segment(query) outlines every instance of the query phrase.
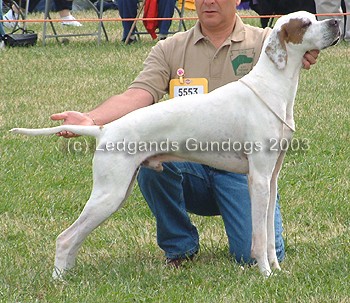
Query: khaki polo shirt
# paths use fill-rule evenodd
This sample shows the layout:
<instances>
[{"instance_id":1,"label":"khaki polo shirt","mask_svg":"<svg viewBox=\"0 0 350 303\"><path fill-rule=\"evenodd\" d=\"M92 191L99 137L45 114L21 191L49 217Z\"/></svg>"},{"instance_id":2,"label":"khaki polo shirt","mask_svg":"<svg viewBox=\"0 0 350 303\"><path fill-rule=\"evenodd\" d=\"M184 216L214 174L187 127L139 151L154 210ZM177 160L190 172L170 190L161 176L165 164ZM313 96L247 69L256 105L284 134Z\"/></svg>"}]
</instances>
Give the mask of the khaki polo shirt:
<instances>
[{"instance_id":1,"label":"khaki polo shirt","mask_svg":"<svg viewBox=\"0 0 350 303\"><path fill-rule=\"evenodd\" d=\"M152 94L154 102L158 102L164 95L168 93L170 80L178 78L177 71L180 67L184 69L186 78L207 78L210 92L211 91L230 82L238 80L249 72L256 63L260 55L262 46L264 41L269 34L271 29L267 28L264 29L244 24L237 15L236 24L232 33L219 49L216 49L207 37L203 36L199 22L192 28L185 32L178 33L171 37L157 43L152 49L149 55L144 62L144 68L131 85L130 88L141 88L146 90Z\"/></svg>"}]
</instances>

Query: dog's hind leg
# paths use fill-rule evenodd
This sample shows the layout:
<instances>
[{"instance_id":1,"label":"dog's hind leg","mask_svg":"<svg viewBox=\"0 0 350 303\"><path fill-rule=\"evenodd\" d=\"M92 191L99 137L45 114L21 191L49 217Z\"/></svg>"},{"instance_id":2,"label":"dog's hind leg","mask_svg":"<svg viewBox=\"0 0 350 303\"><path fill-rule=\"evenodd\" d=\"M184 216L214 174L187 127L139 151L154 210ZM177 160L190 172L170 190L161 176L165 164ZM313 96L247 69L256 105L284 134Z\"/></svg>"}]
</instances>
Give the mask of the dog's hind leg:
<instances>
[{"instance_id":1,"label":"dog's hind leg","mask_svg":"<svg viewBox=\"0 0 350 303\"><path fill-rule=\"evenodd\" d=\"M130 192L134 182L137 168L134 163L126 160L121 160L118 166L118 170L115 169L117 161L120 160L113 157L106 162L106 158L101 160L102 155L95 155L94 164L94 183L92 193L81 214L77 220L67 229L58 236L56 243L55 267L53 273L53 277L57 279L61 279L65 272L74 266L77 253L84 240L89 234L112 214L120 208Z\"/></svg>"}]
</instances>

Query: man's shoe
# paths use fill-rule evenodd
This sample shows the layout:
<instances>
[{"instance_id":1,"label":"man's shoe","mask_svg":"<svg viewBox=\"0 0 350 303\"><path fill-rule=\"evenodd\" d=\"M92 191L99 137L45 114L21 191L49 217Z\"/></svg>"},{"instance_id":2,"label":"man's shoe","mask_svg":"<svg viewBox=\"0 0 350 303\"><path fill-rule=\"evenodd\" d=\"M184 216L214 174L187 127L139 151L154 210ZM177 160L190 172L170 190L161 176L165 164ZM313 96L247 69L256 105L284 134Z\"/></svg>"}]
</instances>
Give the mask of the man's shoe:
<instances>
[{"instance_id":1,"label":"man's shoe","mask_svg":"<svg viewBox=\"0 0 350 303\"><path fill-rule=\"evenodd\" d=\"M3 20L18 20L20 16L11 9L4 15L3 16ZM3 22L3 25L8 28L14 28L16 26L17 22Z\"/></svg>"},{"instance_id":2,"label":"man's shoe","mask_svg":"<svg viewBox=\"0 0 350 303\"><path fill-rule=\"evenodd\" d=\"M193 261L194 258L196 253L187 257L180 258L176 258L170 259L172 258L166 258L165 264L167 267L174 268L178 269L179 268L183 265L183 263L190 261Z\"/></svg>"}]
</instances>

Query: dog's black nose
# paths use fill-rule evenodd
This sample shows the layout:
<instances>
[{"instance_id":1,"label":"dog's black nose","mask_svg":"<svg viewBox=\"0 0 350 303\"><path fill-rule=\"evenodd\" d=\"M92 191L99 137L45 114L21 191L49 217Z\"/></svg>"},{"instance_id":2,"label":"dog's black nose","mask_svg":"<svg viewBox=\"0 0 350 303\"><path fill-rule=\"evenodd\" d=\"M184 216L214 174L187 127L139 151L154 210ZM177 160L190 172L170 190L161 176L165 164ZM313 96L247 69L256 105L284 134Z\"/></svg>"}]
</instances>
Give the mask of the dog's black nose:
<instances>
[{"instance_id":1,"label":"dog's black nose","mask_svg":"<svg viewBox=\"0 0 350 303\"><path fill-rule=\"evenodd\" d=\"M339 27L339 21L335 19L330 19L329 22L330 25L334 27Z\"/></svg>"}]
</instances>

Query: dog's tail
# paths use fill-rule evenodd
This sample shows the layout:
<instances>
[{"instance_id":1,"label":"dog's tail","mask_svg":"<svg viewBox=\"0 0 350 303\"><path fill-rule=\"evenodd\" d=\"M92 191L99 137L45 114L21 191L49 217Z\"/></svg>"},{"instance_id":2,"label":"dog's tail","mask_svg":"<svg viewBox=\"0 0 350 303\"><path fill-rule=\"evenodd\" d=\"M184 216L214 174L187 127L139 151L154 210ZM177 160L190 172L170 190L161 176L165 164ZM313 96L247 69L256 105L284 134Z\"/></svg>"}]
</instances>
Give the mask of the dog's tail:
<instances>
[{"instance_id":1,"label":"dog's tail","mask_svg":"<svg viewBox=\"0 0 350 303\"><path fill-rule=\"evenodd\" d=\"M28 128L14 128L10 130L10 132L18 134L22 134L30 136L47 135L57 134L58 133L62 131L68 131L78 135L84 135L96 137L96 138L100 136L103 130L103 126L90 126L70 125L62 125L57 127L47 128L30 129Z\"/></svg>"}]
</instances>

